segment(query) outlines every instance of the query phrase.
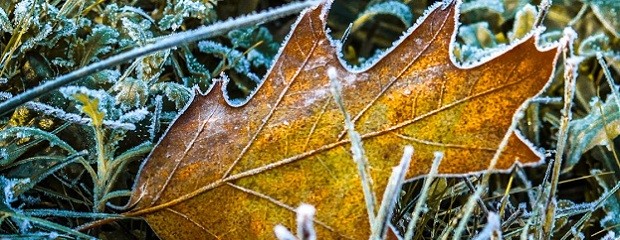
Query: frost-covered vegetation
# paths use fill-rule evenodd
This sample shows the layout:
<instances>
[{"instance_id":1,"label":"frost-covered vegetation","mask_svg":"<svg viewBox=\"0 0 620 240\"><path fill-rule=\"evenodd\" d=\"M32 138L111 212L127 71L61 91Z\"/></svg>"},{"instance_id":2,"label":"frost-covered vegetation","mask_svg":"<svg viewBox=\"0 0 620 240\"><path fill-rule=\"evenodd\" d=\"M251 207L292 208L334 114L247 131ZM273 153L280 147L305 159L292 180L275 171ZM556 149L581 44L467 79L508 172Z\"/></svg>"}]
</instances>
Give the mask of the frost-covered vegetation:
<instances>
[{"instance_id":1,"label":"frost-covered vegetation","mask_svg":"<svg viewBox=\"0 0 620 240\"><path fill-rule=\"evenodd\" d=\"M412 239L432 239L446 237L456 231L461 237L485 239L501 234L505 238L615 239L620 236L619 160L615 138L620 134L618 83L620 75L620 2L609 0L554 1L547 11L541 12L542 3L523 0L473 0L462 3L455 58L465 64L474 62L525 36L537 25L546 26L539 44L557 41L568 26L577 32L572 63L560 62L552 83L542 97L531 102L518 127L529 140L547 151L546 164L532 168L516 168L508 174L493 174L488 188L476 192L481 176L458 178L435 178L431 181L418 180L405 184L393 212L391 222L403 234L412 220L417 223ZM273 60L295 17L282 17L277 20L249 27L231 26L221 35L141 56L113 65L41 95L0 117L0 238L155 238L147 225L139 219L126 219L119 214L128 197L139 166L170 123L193 96L194 86L203 93L209 89L215 78L225 75L232 80L227 88L232 97L242 99L257 86ZM19 1L0 1L0 101L19 98L21 94L56 78L117 55L162 41L171 34L190 30L222 20L282 5L273 1L250 0L238 5L236 1L194 0L134 1L68 0L64 1L23 0ZM389 0L349 1L335 0L329 18L333 39L343 39L342 55L352 65L362 65L387 48L418 18L432 1ZM574 98L564 96L564 68L573 64L576 75ZM461 222L461 212L470 198L476 200L469 210L475 214ZM104 225L90 224L109 219ZM544 22L536 22L544 15Z\"/></svg>"}]
</instances>

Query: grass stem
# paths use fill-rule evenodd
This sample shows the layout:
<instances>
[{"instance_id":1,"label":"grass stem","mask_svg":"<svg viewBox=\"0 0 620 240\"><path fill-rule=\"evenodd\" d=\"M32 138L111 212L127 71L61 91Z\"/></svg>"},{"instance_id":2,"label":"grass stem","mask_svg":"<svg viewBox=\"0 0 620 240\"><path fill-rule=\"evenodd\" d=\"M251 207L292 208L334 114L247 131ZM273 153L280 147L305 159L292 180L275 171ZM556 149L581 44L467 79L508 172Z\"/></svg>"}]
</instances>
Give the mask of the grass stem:
<instances>
[{"instance_id":1,"label":"grass stem","mask_svg":"<svg viewBox=\"0 0 620 240\"><path fill-rule=\"evenodd\" d=\"M580 60L579 58L574 57L572 49L572 40L574 37L572 30L566 30L563 40L564 49L563 53L565 61L564 76L564 103L558 136L557 149L553 165L553 169L551 177L550 188L546 203L542 235L542 239L549 239L552 237L553 229L555 222L555 212L557 207L557 203L555 197L560 176L563 157L568 137L568 133L569 123L572 118L571 108L575 91L575 83L577 74L577 70Z\"/></svg>"},{"instance_id":2,"label":"grass stem","mask_svg":"<svg viewBox=\"0 0 620 240\"><path fill-rule=\"evenodd\" d=\"M344 117L344 123L350 139L351 141L351 150L353 154L353 159L357 166L358 172L360 176L365 200L368 217L371 229L375 229L374 222L376 218L375 214L376 198L373 189L372 179L369 172L368 160L366 159L360 135L355 131L353 122L351 120L350 116L346 110L341 94L342 88L339 81L337 70L332 67L328 69L327 74L330 79L330 88L335 101L339 107Z\"/></svg>"}]
</instances>

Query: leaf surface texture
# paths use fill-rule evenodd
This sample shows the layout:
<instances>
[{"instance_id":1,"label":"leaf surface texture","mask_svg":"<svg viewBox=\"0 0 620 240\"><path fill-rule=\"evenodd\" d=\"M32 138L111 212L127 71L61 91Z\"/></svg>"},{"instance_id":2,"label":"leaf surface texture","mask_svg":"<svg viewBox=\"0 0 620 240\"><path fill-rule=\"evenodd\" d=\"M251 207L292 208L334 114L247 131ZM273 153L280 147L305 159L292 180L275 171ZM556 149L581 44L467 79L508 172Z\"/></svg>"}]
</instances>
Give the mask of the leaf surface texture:
<instances>
[{"instance_id":1,"label":"leaf surface texture","mask_svg":"<svg viewBox=\"0 0 620 240\"><path fill-rule=\"evenodd\" d=\"M557 54L556 49L538 50L532 35L482 63L466 67L455 66L450 54L455 28L458 2L443 9L438 3L432 7L414 29L408 32L399 43L374 64L363 69L353 70L343 66L338 58L338 49L324 31L328 6L321 5L302 13L264 82L243 106L232 106L226 96L214 90L204 96L197 95L185 111L174 123L143 166L130 203L134 207L127 215L145 217L160 237L167 239L190 239L200 236L216 239L273 239L273 228L278 222L290 227L295 226L295 208L301 203L313 204L317 209L316 226L320 239L348 238L353 239L367 238L370 231L359 178L343 125L344 118L333 99L326 71L330 67L336 68L341 81L343 102L363 140L376 193L381 197L393 166L397 165L405 145L413 145L415 152L407 177L412 179L429 172L435 151L444 151L444 159L438 171L444 175L461 175L486 170L519 107L528 99L538 94L550 78ZM514 133L496 165L497 170L507 170L516 162L523 164L537 164L543 157ZM213 89L221 88L226 83L218 83Z\"/></svg>"}]
</instances>

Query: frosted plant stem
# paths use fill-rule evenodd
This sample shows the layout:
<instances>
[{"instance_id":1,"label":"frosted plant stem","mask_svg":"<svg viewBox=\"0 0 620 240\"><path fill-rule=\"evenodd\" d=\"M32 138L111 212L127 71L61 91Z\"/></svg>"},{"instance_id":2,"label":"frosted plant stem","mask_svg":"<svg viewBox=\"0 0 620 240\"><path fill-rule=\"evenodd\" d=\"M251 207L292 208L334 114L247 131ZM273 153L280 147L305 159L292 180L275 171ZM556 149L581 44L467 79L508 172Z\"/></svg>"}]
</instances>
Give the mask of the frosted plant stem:
<instances>
[{"instance_id":1,"label":"frosted plant stem","mask_svg":"<svg viewBox=\"0 0 620 240\"><path fill-rule=\"evenodd\" d=\"M477 204L477 199L481 196L485 189L486 189L486 184L484 184L485 187L481 187L483 186L482 182L481 184L477 186L476 190L468 199L468 200L462 209L462 217L459 222L457 228L455 229L453 239L461 239L461 235L463 231L464 231L468 221L472 214L474 209Z\"/></svg>"},{"instance_id":2,"label":"frosted plant stem","mask_svg":"<svg viewBox=\"0 0 620 240\"><path fill-rule=\"evenodd\" d=\"M44 217L77 218L95 218L93 219L102 218L109 218L122 219L127 218L122 215L118 214L102 213L95 213L85 212L71 211L55 209L26 209L22 212L28 216L37 217Z\"/></svg>"},{"instance_id":3,"label":"frosted plant stem","mask_svg":"<svg viewBox=\"0 0 620 240\"><path fill-rule=\"evenodd\" d=\"M105 186L107 181L106 177L108 174L108 163L106 157L105 150L104 133L100 126L93 126L96 137L97 153L97 180L94 184L93 197L93 201L94 205L93 210L96 212L100 212L104 211L105 203L101 203L102 198L106 194L105 190Z\"/></svg>"},{"instance_id":4,"label":"frosted plant stem","mask_svg":"<svg viewBox=\"0 0 620 240\"><path fill-rule=\"evenodd\" d=\"M525 189L528 189L527 194L529 202L531 206L534 206L536 201L536 193L534 188L531 182L526 175L522 168L521 168L517 166L516 170L516 174L517 176L525 187Z\"/></svg>"},{"instance_id":5,"label":"frosted plant stem","mask_svg":"<svg viewBox=\"0 0 620 240\"><path fill-rule=\"evenodd\" d=\"M422 212L428 196L428 192L431 184L436 176L438 172L438 168L440 164L443 157L443 152L435 152L435 156L430 170L425 180L418 199L415 206L411 216L411 219L408 224L404 239L407 240L411 240L414 235L414 229L421 213Z\"/></svg>"},{"instance_id":6,"label":"frosted plant stem","mask_svg":"<svg viewBox=\"0 0 620 240\"><path fill-rule=\"evenodd\" d=\"M335 101L339 107L344 117L344 123L351 142L351 149L353 156L352 156L357 166L360 177L364 195L369 222L371 230L376 228L374 225L375 215L376 197L373 191L373 184L369 172L368 162L365 155L360 135L355 130L349 114L347 112L344 105L341 94L341 86L338 77L337 71L334 67L330 67L327 72L327 74L330 79L330 89Z\"/></svg>"},{"instance_id":7,"label":"frosted plant stem","mask_svg":"<svg viewBox=\"0 0 620 240\"><path fill-rule=\"evenodd\" d=\"M500 225L501 220L499 215L497 213L493 212L489 212L485 226L473 239L474 240L478 240L497 239L497 238L501 239L502 238L501 229L501 223Z\"/></svg>"},{"instance_id":8,"label":"frosted plant stem","mask_svg":"<svg viewBox=\"0 0 620 240\"><path fill-rule=\"evenodd\" d=\"M574 37L572 30L565 30L565 36L562 41L564 46L563 53L565 61L564 76L564 105L562 110L562 114L560 126L558 133L558 139L555 158L553 165L553 169L551 177L550 189L545 206L546 212L544 215L543 234L542 239L549 239L552 237L554 222L555 224L555 213L557 205L555 197L560 174L561 174L561 166L568 136L569 123L572 117L571 110L575 89L575 84L578 64L581 60L578 58L574 57L572 50L572 40Z\"/></svg>"},{"instance_id":9,"label":"frosted plant stem","mask_svg":"<svg viewBox=\"0 0 620 240\"><path fill-rule=\"evenodd\" d=\"M132 191L128 190L120 190L116 191L112 191L112 192L105 191L105 195L102 196L99 202L100 206L95 206L100 209L105 209L105 206L111 206L115 209L119 209L118 207L114 205L108 204L108 200L109 201L114 198L125 197L130 197L132 193ZM120 210L125 210L121 208L120 208Z\"/></svg>"},{"instance_id":10,"label":"frosted plant stem","mask_svg":"<svg viewBox=\"0 0 620 240\"><path fill-rule=\"evenodd\" d=\"M2 218L9 217L19 219L23 221L28 221L35 225L37 225L45 229L49 229L66 233L74 236L80 239L96 239L96 238L59 224L40 218L28 216L20 212L10 212L2 211Z\"/></svg>"},{"instance_id":11,"label":"frosted plant stem","mask_svg":"<svg viewBox=\"0 0 620 240\"><path fill-rule=\"evenodd\" d=\"M151 54L159 51L173 48L177 46L224 34L231 30L251 26L281 18L298 12L310 6L317 5L320 1L313 0L308 1L293 3L271 10L228 20L193 30L171 34L160 39L156 42L127 51L98 62L89 65L46 82L14 97L4 102L0 103L0 116L7 114L17 107L25 103L67 84L74 82L106 68L113 67L133 59Z\"/></svg>"},{"instance_id":12,"label":"frosted plant stem","mask_svg":"<svg viewBox=\"0 0 620 240\"><path fill-rule=\"evenodd\" d=\"M474 185L472 184L471 180L467 177L462 177L462 179L465 184L469 189L472 193L476 190ZM478 205L481 209L485 215L489 213L489 211L484 202L481 198L477 198L479 199L476 199Z\"/></svg>"},{"instance_id":13,"label":"frosted plant stem","mask_svg":"<svg viewBox=\"0 0 620 240\"><path fill-rule=\"evenodd\" d=\"M574 25L582 19L582 18L585 14L590 5L588 4L583 4L581 8L574 18L570 21L567 25L572 27Z\"/></svg>"},{"instance_id":14,"label":"frosted plant stem","mask_svg":"<svg viewBox=\"0 0 620 240\"><path fill-rule=\"evenodd\" d=\"M600 52L596 52L596 57L603 71L610 88L611 88L613 94L615 98L615 101L619 108L620 110L620 94L618 88L619 87L615 84L608 66L603 58L603 56Z\"/></svg>"},{"instance_id":15,"label":"frosted plant stem","mask_svg":"<svg viewBox=\"0 0 620 240\"><path fill-rule=\"evenodd\" d=\"M552 4L552 1L550 0L543 0L540 2L539 9L539 15L538 15L534 24L534 27L539 27L541 26L544 19L549 11L550 8Z\"/></svg>"},{"instance_id":16,"label":"frosted plant stem","mask_svg":"<svg viewBox=\"0 0 620 240\"><path fill-rule=\"evenodd\" d=\"M386 235L390 218L391 218L392 209L396 202L396 198L401 189L411 162L414 151L413 146L407 145L404 149L403 155L398 166L397 166L392 169L392 173L385 190L380 207L375 220L374 227L372 230L370 239L384 239Z\"/></svg>"},{"instance_id":17,"label":"frosted plant stem","mask_svg":"<svg viewBox=\"0 0 620 240\"><path fill-rule=\"evenodd\" d=\"M108 192L112 191L112 188L115 184L119 176L126 171L126 165L132 161L130 160L137 158L137 156L141 156L147 154L152 150L153 146L152 144L147 142L139 145L133 148L122 154L112 161L108 167L109 169L108 174L105 178L107 179L107 185L104 191L107 195ZM103 197L106 198L105 194Z\"/></svg>"},{"instance_id":18,"label":"frosted plant stem","mask_svg":"<svg viewBox=\"0 0 620 240\"><path fill-rule=\"evenodd\" d=\"M314 216L316 212L314 206L307 204L302 204L296 209L297 235L297 239L302 240L316 240L317 238L315 229L313 223Z\"/></svg>"}]
</instances>

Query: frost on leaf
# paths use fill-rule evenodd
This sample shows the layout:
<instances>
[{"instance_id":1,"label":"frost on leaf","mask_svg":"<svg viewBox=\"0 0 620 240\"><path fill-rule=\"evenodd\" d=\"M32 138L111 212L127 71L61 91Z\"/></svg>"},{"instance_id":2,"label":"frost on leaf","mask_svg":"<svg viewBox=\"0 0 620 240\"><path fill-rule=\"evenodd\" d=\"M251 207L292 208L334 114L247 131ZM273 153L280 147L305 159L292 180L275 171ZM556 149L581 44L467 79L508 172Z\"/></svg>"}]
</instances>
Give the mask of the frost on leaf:
<instances>
[{"instance_id":1,"label":"frost on leaf","mask_svg":"<svg viewBox=\"0 0 620 240\"><path fill-rule=\"evenodd\" d=\"M197 86L201 93L206 93L211 85L212 77L210 71L206 67L206 66L199 62L193 54L188 50L184 48L184 54L186 66L190 74L190 75L183 78L184 85L187 87L192 88L195 86Z\"/></svg>"},{"instance_id":2,"label":"frost on leaf","mask_svg":"<svg viewBox=\"0 0 620 240\"><path fill-rule=\"evenodd\" d=\"M360 13L360 15L357 19L353 24L352 29L356 29L360 23L365 21L369 18L371 18L375 15L384 14L388 14L397 17L406 27L410 27L413 22L413 15L410 10L408 6L398 1L388 1L386 2L379 3L369 6L364 12Z\"/></svg>"},{"instance_id":3,"label":"frost on leaf","mask_svg":"<svg viewBox=\"0 0 620 240\"><path fill-rule=\"evenodd\" d=\"M597 52L605 52L611 50L610 41L609 37L602 33L589 36L582 41L579 46L578 51L581 56L595 56Z\"/></svg>"},{"instance_id":4,"label":"frost on leaf","mask_svg":"<svg viewBox=\"0 0 620 240\"><path fill-rule=\"evenodd\" d=\"M0 32L12 32L13 30L13 28L9 19L6 12L5 13L4 9L0 8Z\"/></svg>"},{"instance_id":5,"label":"frost on leaf","mask_svg":"<svg viewBox=\"0 0 620 240\"><path fill-rule=\"evenodd\" d=\"M569 127L569 135L568 139L570 148L568 150L567 154L566 167L569 169L577 164L582 154L598 145L609 146L612 142L620 133L620 112L615 95L610 95L603 104L597 97L591 103L591 112L585 117L581 119L571 121Z\"/></svg>"},{"instance_id":6,"label":"frost on leaf","mask_svg":"<svg viewBox=\"0 0 620 240\"><path fill-rule=\"evenodd\" d=\"M149 30L151 23L148 19L143 19L140 21L134 21L128 18L122 18L121 21L126 34L134 41L140 44L145 44L145 41L153 37L153 33Z\"/></svg>"},{"instance_id":7,"label":"frost on leaf","mask_svg":"<svg viewBox=\"0 0 620 240\"><path fill-rule=\"evenodd\" d=\"M274 56L277 52L279 48L279 44L274 41L273 37L266 27L259 27L257 28L249 28L234 30L228 33L228 38L230 39L234 46L244 48L249 50L247 58L252 64L253 66L260 67L258 66L269 67L273 59L271 56Z\"/></svg>"},{"instance_id":8,"label":"frost on leaf","mask_svg":"<svg viewBox=\"0 0 620 240\"><path fill-rule=\"evenodd\" d=\"M91 84L95 86L97 85L104 84L115 83L119 78L121 76L120 71L116 70L105 69L94 74L88 76L85 81L85 85L91 85Z\"/></svg>"},{"instance_id":9,"label":"frost on leaf","mask_svg":"<svg viewBox=\"0 0 620 240\"><path fill-rule=\"evenodd\" d=\"M141 106L147 101L148 93L148 87L145 81L138 79L128 77L123 80L116 83L111 89L116 92L115 96L116 102L122 106L129 108L133 108Z\"/></svg>"},{"instance_id":10,"label":"frost on leaf","mask_svg":"<svg viewBox=\"0 0 620 240\"><path fill-rule=\"evenodd\" d=\"M252 73L250 68L251 64L249 60L244 57L243 53L235 49L229 48L219 43L211 41L202 41L198 43L198 47L200 51L204 53L213 54L225 60L227 65L235 71L235 72L244 74L254 82L259 82L259 78L256 74Z\"/></svg>"},{"instance_id":11,"label":"frost on leaf","mask_svg":"<svg viewBox=\"0 0 620 240\"><path fill-rule=\"evenodd\" d=\"M474 10L480 9L491 10L499 13L503 13L504 11L504 7L502 1L498 0L474 0L472 1L468 1L462 4L461 7L461 11L464 13Z\"/></svg>"},{"instance_id":12,"label":"frost on leaf","mask_svg":"<svg viewBox=\"0 0 620 240\"><path fill-rule=\"evenodd\" d=\"M181 109L187 104L190 99L192 95L189 89L177 83L171 82L159 82L161 83L156 83L150 88L150 92L155 93L163 93L163 95L167 97L168 100L172 101L175 105L177 109Z\"/></svg>"},{"instance_id":13,"label":"frost on leaf","mask_svg":"<svg viewBox=\"0 0 620 240\"><path fill-rule=\"evenodd\" d=\"M99 60L100 56L109 52L112 50L112 45L117 43L117 38L119 37L119 33L113 28L108 26L102 25L96 25L92 30L91 34L85 39L77 39L77 43L73 49L73 55L74 59L79 60L79 65L83 66L95 61Z\"/></svg>"},{"instance_id":14,"label":"frost on leaf","mask_svg":"<svg viewBox=\"0 0 620 240\"><path fill-rule=\"evenodd\" d=\"M615 37L620 37L620 2L616 1L600 0L590 0L586 2L588 2L592 8L593 12L602 23L604 27L608 29Z\"/></svg>"},{"instance_id":15,"label":"frost on leaf","mask_svg":"<svg viewBox=\"0 0 620 240\"><path fill-rule=\"evenodd\" d=\"M169 56L170 52L169 50L164 50L166 51L161 51L144 57L140 59L140 62L136 69L138 79L140 79L145 82L153 82L157 80L164 68L163 66Z\"/></svg>"},{"instance_id":16,"label":"frost on leaf","mask_svg":"<svg viewBox=\"0 0 620 240\"><path fill-rule=\"evenodd\" d=\"M620 218L617 217L617 213L620 212L620 199L614 197L610 197L605 199L603 205L603 209L606 213L605 217L600 220L600 226L605 229L610 229L610 232L620 232ZM607 179L603 177L603 171L598 169L594 169L589 172L595 177L597 182L599 186L603 189L604 193L608 193L613 190L614 183Z\"/></svg>"},{"instance_id":17,"label":"frost on leaf","mask_svg":"<svg viewBox=\"0 0 620 240\"><path fill-rule=\"evenodd\" d=\"M367 239L370 231L368 218L356 165L351 158L351 143L343 126L344 118L331 93L327 69L335 69L342 88L340 98L363 143L375 192L384 192L392 167L398 164L404 145L411 145L416 149L406 178L413 179L429 172L436 151L444 151L444 158L438 170L439 175L461 176L486 170L493 156L500 153L494 171L506 171L516 164L530 165L539 163L544 156L518 133L508 130L525 103L544 89L551 76L558 52L555 48L540 49L536 45L536 31L488 55L478 63L463 66L455 64L453 55L456 23L460 2L444 7L439 3L433 5L395 45L367 67L354 69L343 65L335 42L328 37L325 25L329 1L304 12L295 24L263 82L249 99L234 103L225 91L226 80L218 81L206 95L195 94L191 102L174 122L145 162L136 181L130 202L131 209L125 216L143 216L161 238L192 238L200 234L207 234L206 238L249 239L273 239L273 229L277 224L295 226L295 206L305 203L316 206L315 227L318 239ZM224 46L205 41L198 44L201 51L219 55L228 50L226 62L243 58ZM506 148L498 149L502 139L507 139Z\"/></svg>"},{"instance_id":18,"label":"frost on leaf","mask_svg":"<svg viewBox=\"0 0 620 240\"><path fill-rule=\"evenodd\" d=\"M514 23L512 32L508 34L509 38L513 41L525 37L530 32L534 26L535 21L538 13L535 7L529 4L527 4L521 9L517 12Z\"/></svg>"},{"instance_id":19,"label":"frost on leaf","mask_svg":"<svg viewBox=\"0 0 620 240\"><path fill-rule=\"evenodd\" d=\"M158 23L160 29L165 30L170 29L174 31L181 27L185 19L192 17L198 19L203 20L203 23L209 23L215 19L215 14L214 7L217 1L213 0L180 0L176 1L168 0L164 11L164 15Z\"/></svg>"},{"instance_id":20,"label":"frost on leaf","mask_svg":"<svg viewBox=\"0 0 620 240\"><path fill-rule=\"evenodd\" d=\"M462 26L459 29L458 34L459 38L463 40L464 44L471 47L486 48L491 48L497 46L496 40L494 34L489 30L489 26L487 22L479 22L479 23Z\"/></svg>"}]
</instances>

